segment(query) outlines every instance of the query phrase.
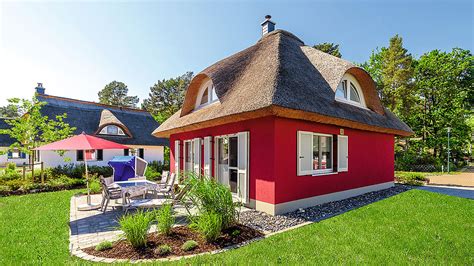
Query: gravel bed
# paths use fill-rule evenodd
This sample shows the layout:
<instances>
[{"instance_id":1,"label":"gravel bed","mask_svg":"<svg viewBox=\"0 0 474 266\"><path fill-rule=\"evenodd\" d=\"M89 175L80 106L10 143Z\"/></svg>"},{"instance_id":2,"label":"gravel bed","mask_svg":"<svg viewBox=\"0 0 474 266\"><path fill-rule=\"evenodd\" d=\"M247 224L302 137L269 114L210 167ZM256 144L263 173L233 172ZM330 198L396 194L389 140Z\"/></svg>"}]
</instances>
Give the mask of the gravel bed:
<instances>
[{"instance_id":1,"label":"gravel bed","mask_svg":"<svg viewBox=\"0 0 474 266\"><path fill-rule=\"evenodd\" d=\"M402 185L395 185L394 187L387 189L368 193L354 197L338 201L318 205L304 209L300 209L286 214L273 216L259 211L253 210L245 211L240 214L240 223L261 231L268 232L276 232L308 221L315 222L322 220L347 211L393 196L400 193L412 189L408 186Z\"/></svg>"}]
</instances>

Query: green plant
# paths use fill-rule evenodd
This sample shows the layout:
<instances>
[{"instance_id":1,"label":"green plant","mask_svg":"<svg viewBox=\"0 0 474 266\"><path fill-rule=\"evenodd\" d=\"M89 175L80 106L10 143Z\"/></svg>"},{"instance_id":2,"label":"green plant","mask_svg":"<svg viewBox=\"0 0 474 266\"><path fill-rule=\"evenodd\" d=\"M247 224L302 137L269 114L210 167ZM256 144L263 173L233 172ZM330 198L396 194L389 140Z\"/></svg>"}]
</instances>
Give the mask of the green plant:
<instances>
[{"instance_id":1,"label":"green plant","mask_svg":"<svg viewBox=\"0 0 474 266\"><path fill-rule=\"evenodd\" d=\"M181 247L182 250L186 251L190 251L196 248L197 246L198 248L198 243L195 241L193 240L189 240L185 242Z\"/></svg>"},{"instance_id":2,"label":"green plant","mask_svg":"<svg viewBox=\"0 0 474 266\"><path fill-rule=\"evenodd\" d=\"M193 173L187 173L186 185L191 189L185 194L184 201L191 201L196 208L198 216L207 213L213 213L221 216L222 224L222 229L228 228L236 222L238 212L235 207L232 197L231 191L224 185L217 182L212 178L203 176L201 177ZM188 212L191 220L194 220L189 209Z\"/></svg>"},{"instance_id":3,"label":"green plant","mask_svg":"<svg viewBox=\"0 0 474 266\"><path fill-rule=\"evenodd\" d=\"M422 185L424 184L422 183L428 180L426 179L425 174L414 172L396 172L395 175L396 180L400 183L417 186Z\"/></svg>"},{"instance_id":4,"label":"green plant","mask_svg":"<svg viewBox=\"0 0 474 266\"><path fill-rule=\"evenodd\" d=\"M146 246L147 234L153 219L152 215L141 210L138 210L135 214L131 214L123 216L119 219L119 228L123 231L123 235L130 243L134 248L140 248Z\"/></svg>"},{"instance_id":5,"label":"green plant","mask_svg":"<svg viewBox=\"0 0 474 266\"><path fill-rule=\"evenodd\" d=\"M112 244L110 241L104 241L100 243L95 247L96 252L97 251L103 251L109 249L111 249L113 245Z\"/></svg>"},{"instance_id":6,"label":"green plant","mask_svg":"<svg viewBox=\"0 0 474 266\"><path fill-rule=\"evenodd\" d=\"M175 221L175 219L173 215L173 208L171 204L164 204L157 212L156 216L157 226L158 231L163 234L168 235L171 231L171 229Z\"/></svg>"},{"instance_id":7,"label":"green plant","mask_svg":"<svg viewBox=\"0 0 474 266\"><path fill-rule=\"evenodd\" d=\"M212 242L216 240L219 236L222 229L222 216L216 213L208 212L204 212L193 221L191 227L195 229L203 235L207 242Z\"/></svg>"},{"instance_id":8,"label":"green plant","mask_svg":"<svg viewBox=\"0 0 474 266\"><path fill-rule=\"evenodd\" d=\"M94 180L92 180L89 184L89 188L91 193L94 194L100 193L102 190L101 186L99 182L100 181Z\"/></svg>"},{"instance_id":9,"label":"green plant","mask_svg":"<svg viewBox=\"0 0 474 266\"><path fill-rule=\"evenodd\" d=\"M232 231L231 236L235 237L241 234L241 231L237 229L236 229Z\"/></svg>"},{"instance_id":10,"label":"green plant","mask_svg":"<svg viewBox=\"0 0 474 266\"><path fill-rule=\"evenodd\" d=\"M165 244L163 245L158 246L155 250L155 254L162 256L166 255L170 253L171 253L172 250L170 246Z\"/></svg>"},{"instance_id":11,"label":"green plant","mask_svg":"<svg viewBox=\"0 0 474 266\"><path fill-rule=\"evenodd\" d=\"M74 178L80 179L84 178L85 168L84 164L66 164L64 165L60 165L51 169L51 175L54 177L65 175L69 177ZM91 165L93 166L88 166L88 171L90 175L94 175L107 177L112 175L113 171L111 167L105 166L97 166Z\"/></svg>"},{"instance_id":12,"label":"green plant","mask_svg":"<svg viewBox=\"0 0 474 266\"><path fill-rule=\"evenodd\" d=\"M9 170L12 171L16 170L16 164L12 162L8 163L7 162L6 169L8 172Z\"/></svg>"}]
</instances>

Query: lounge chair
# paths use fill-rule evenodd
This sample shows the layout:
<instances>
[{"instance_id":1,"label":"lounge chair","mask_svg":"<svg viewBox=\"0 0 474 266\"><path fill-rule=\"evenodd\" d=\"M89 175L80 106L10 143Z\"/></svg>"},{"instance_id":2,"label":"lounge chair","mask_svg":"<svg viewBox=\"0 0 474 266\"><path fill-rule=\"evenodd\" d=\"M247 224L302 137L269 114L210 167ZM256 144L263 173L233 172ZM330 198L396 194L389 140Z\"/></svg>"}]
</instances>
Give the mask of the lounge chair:
<instances>
[{"instance_id":1,"label":"lounge chair","mask_svg":"<svg viewBox=\"0 0 474 266\"><path fill-rule=\"evenodd\" d=\"M153 191L155 194L156 195L161 194L166 197L168 197L172 199L174 199L174 186L176 178L176 174L174 173L172 173L165 184L157 184L153 187Z\"/></svg>"}]
</instances>

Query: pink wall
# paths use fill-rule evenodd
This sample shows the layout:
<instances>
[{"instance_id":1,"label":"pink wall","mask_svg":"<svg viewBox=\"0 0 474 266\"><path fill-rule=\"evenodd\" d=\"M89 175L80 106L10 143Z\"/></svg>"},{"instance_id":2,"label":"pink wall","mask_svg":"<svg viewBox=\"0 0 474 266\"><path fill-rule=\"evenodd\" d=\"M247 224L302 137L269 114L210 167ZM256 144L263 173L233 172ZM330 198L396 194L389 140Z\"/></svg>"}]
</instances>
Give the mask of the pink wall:
<instances>
[{"instance_id":1,"label":"pink wall","mask_svg":"<svg viewBox=\"0 0 474 266\"><path fill-rule=\"evenodd\" d=\"M249 178L250 182L250 198L268 203L275 204L349 189L392 181L394 176L394 139L392 135L344 128L344 135L348 136L349 162L348 172L317 176L297 176L297 131L301 130L318 133L339 134L340 127L291 119L271 117L265 117L182 133L172 135L170 139L171 157L171 171L174 171L174 141L178 139L181 143L181 154L183 150L183 141L198 137L215 136L230 134L246 131L250 132L249 162L250 166ZM214 160L211 166L214 176ZM179 166L183 167L182 160Z\"/></svg>"},{"instance_id":2,"label":"pink wall","mask_svg":"<svg viewBox=\"0 0 474 266\"><path fill-rule=\"evenodd\" d=\"M280 203L340 191L386 182L394 181L394 139L393 135L344 128L344 135L348 135L348 171L330 175L310 176L297 176L297 131L308 131L312 132L339 135L340 127L296 120L281 118L275 118L275 143L276 151L275 156L276 190L275 203ZM334 156L334 162L338 158Z\"/></svg>"},{"instance_id":3,"label":"pink wall","mask_svg":"<svg viewBox=\"0 0 474 266\"><path fill-rule=\"evenodd\" d=\"M249 131L249 163L250 167L249 176L249 195L250 199L255 199L266 202L274 202L274 191L275 187L274 182L274 162L273 158L274 150L274 122L275 118L271 117L266 117L233 123L224 125L176 134L171 135L170 140L170 157L171 171L174 172L174 140L181 140L181 158L183 157L183 141L199 137L202 138L209 136L213 137L222 135L238 133L238 132ZM214 169L214 160L211 160L212 175L215 176ZM214 142L212 144L213 159L214 157ZM180 165L183 169L183 163L181 159Z\"/></svg>"}]
</instances>

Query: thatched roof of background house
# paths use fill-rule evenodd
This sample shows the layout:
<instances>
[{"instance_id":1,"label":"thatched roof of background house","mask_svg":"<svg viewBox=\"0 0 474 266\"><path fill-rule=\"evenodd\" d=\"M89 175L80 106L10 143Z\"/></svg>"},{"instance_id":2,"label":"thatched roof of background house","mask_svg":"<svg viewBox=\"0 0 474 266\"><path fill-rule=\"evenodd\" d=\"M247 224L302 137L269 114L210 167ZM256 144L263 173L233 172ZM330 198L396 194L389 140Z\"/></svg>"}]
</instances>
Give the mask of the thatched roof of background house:
<instances>
[{"instance_id":1,"label":"thatched roof of background house","mask_svg":"<svg viewBox=\"0 0 474 266\"><path fill-rule=\"evenodd\" d=\"M400 135L412 135L411 129L381 105L373 80L364 70L345 60L330 55L305 45L302 41L292 34L282 30L277 30L263 36L255 45L218 62L205 69L194 78L188 88L182 109L176 113L156 129L153 134L160 137L167 137L171 134L184 131L257 117L272 115L312 121L348 127ZM361 86L368 109L361 108L335 101L335 93L337 86L345 73L349 73L356 77ZM219 102L193 112L199 87L210 78L215 87Z\"/></svg>"}]
</instances>

